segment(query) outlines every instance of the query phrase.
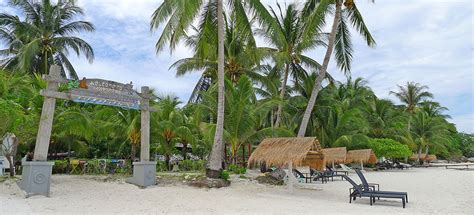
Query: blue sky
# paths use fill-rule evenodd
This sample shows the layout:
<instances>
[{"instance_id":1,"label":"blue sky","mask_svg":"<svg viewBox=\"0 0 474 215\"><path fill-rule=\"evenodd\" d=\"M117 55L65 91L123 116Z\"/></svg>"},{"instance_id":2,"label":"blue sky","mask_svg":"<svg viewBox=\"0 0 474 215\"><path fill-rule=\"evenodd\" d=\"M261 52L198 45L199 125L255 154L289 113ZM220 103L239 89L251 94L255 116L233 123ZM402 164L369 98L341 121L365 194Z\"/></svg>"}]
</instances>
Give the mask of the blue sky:
<instances>
[{"instance_id":1,"label":"blue sky","mask_svg":"<svg viewBox=\"0 0 474 215\"><path fill-rule=\"evenodd\" d=\"M414 0L410 1L380 0L374 4L367 0L360 0L356 2L377 43L376 48L367 48L362 39L353 31L354 54L352 76L364 78L379 97L399 102L388 92L409 81L415 81L428 86L435 97L434 99L449 108L448 114L452 116L451 122L455 123L459 131L474 133L474 64L473 49L474 45L473 28L473 3L469 0ZM149 21L151 14L162 1L140 0L78 0L78 4L85 9L86 15L83 19L93 22L97 32L80 35L94 47L96 57L93 64L89 64L84 58L70 57L80 77L101 78L127 83L132 81L137 89L144 85L152 86L161 93L170 93L179 96L183 101L187 100L199 76L198 73L176 78L175 72L168 69L172 63L191 54L189 49L181 45L171 54L168 49L156 55L154 45L160 32L149 33ZM346 80L332 62L328 71L340 81ZM324 54L324 49L318 49L306 54L321 62ZM8 7L5 0L0 0L0 12L14 13L13 9ZM265 0L266 5L274 5L276 1L282 4L294 2L290 0L283 1Z\"/></svg>"}]
</instances>

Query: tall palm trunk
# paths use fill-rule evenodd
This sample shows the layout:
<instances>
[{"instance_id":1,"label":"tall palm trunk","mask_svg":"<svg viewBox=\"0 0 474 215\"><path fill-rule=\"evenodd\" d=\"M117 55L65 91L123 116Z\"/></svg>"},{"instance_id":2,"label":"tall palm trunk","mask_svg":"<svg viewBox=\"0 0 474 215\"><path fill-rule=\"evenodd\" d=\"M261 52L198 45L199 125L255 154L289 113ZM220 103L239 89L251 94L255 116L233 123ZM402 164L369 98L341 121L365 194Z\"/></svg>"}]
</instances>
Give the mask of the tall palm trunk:
<instances>
[{"instance_id":1,"label":"tall palm trunk","mask_svg":"<svg viewBox=\"0 0 474 215\"><path fill-rule=\"evenodd\" d=\"M188 143L182 143L183 145L182 150L183 160L187 160L187 149Z\"/></svg>"},{"instance_id":2,"label":"tall palm trunk","mask_svg":"<svg viewBox=\"0 0 474 215\"><path fill-rule=\"evenodd\" d=\"M14 166L15 159L18 143L18 141L16 137L12 138L13 142L11 146L11 148L9 152L4 155L9 163L10 172L10 176L13 177L15 176L15 164ZM11 138L9 137L8 137L9 139Z\"/></svg>"},{"instance_id":3,"label":"tall palm trunk","mask_svg":"<svg viewBox=\"0 0 474 215\"><path fill-rule=\"evenodd\" d=\"M298 137L304 137L306 132L310 117L314 107L318 94L322 87L322 82L325 77L327 72L327 68L332 54L336 37L337 28L341 18L341 10L342 4L340 1L336 1L336 10L332 27L329 38L328 47L324 59L323 64L317 78L316 79L312 91L311 96L308 102L298 133Z\"/></svg>"},{"instance_id":4,"label":"tall palm trunk","mask_svg":"<svg viewBox=\"0 0 474 215\"><path fill-rule=\"evenodd\" d=\"M222 169L222 163L224 152L223 141L224 119L224 110L225 100L224 95L225 91L224 80L224 28L223 9L223 5L222 0L217 0L217 15L218 21L217 25L218 29L218 101L217 122L216 129L213 146L211 152L206 170L206 176L210 178L218 178Z\"/></svg>"},{"instance_id":5,"label":"tall palm trunk","mask_svg":"<svg viewBox=\"0 0 474 215\"><path fill-rule=\"evenodd\" d=\"M419 165L420 161L422 152L422 146L420 146L418 150L418 151L417 161L416 161Z\"/></svg>"},{"instance_id":6,"label":"tall palm trunk","mask_svg":"<svg viewBox=\"0 0 474 215\"><path fill-rule=\"evenodd\" d=\"M289 64L287 61L285 68L285 72L284 77L282 81L282 88L280 92L280 99L281 101L282 102L286 93L286 88L289 72ZM279 127L279 125L281 121L281 116L283 108L283 104L281 103L278 106L278 108L276 118L275 127Z\"/></svg>"},{"instance_id":7,"label":"tall palm trunk","mask_svg":"<svg viewBox=\"0 0 474 215\"><path fill-rule=\"evenodd\" d=\"M132 163L132 165L135 159L136 149L135 144L132 144L131 147L131 154L130 158Z\"/></svg>"}]
</instances>

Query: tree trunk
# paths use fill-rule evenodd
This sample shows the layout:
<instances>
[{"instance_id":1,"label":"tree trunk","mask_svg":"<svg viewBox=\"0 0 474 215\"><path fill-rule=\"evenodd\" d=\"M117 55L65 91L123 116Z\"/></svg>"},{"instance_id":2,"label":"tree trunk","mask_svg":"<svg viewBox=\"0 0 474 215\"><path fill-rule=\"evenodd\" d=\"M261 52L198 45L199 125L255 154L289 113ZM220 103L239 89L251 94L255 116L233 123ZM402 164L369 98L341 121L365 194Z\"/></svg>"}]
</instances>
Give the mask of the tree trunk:
<instances>
[{"instance_id":1,"label":"tree trunk","mask_svg":"<svg viewBox=\"0 0 474 215\"><path fill-rule=\"evenodd\" d=\"M304 137L306 132L306 131L318 94L322 87L322 82L325 77L327 72L327 68L332 54L336 37L337 28L341 18L341 2L336 0L336 10L332 27L331 32L329 38L328 47L324 59L323 64L317 78L316 79L312 91L311 96L308 102L298 133L297 137Z\"/></svg>"},{"instance_id":2,"label":"tree trunk","mask_svg":"<svg viewBox=\"0 0 474 215\"><path fill-rule=\"evenodd\" d=\"M131 147L131 156L130 156L132 164L132 166L135 158L136 151L135 146L135 145L136 144L132 144Z\"/></svg>"},{"instance_id":3,"label":"tree trunk","mask_svg":"<svg viewBox=\"0 0 474 215\"><path fill-rule=\"evenodd\" d=\"M418 154L416 162L419 164L420 164L420 160L422 151L422 146L420 146L418 150Z\"/></svg>"},{"instance_id":4,"label":"tree trunk","mask_svg":"<svg viewBox=\"0 0 474 215\"><path fill-rule=\"evenodd\" d=\"M166 154L168 155L165 155L165 161L166 163L167 171L170 171L171 170L170 165L170 155Z\"/></svg>"},{"instance_id":5,"label":"tree trunk","mask_svg":"<svg viewBox=\"0 0 474 215\"><path fill-rule=\"evenodd\" d=\"M15 176L15 168L14 161L17 149L17 144L18 142L16 137L14 137L13 139L12 137L13 143L11 146L11 149L5 155L5 156L9 163L10 172L10 176L13 177Z\"/></svg>"},{"instance_id":6,"label":"tree trunk","mask_svg":"<svg viewBox=\"0 0 474 215\"><path fill-rule=\"evenodd\" d=\"M223 141L224 119L224 110L225 100L224 95L225 91L224 80L224 26L223 9L223 5L222 0L217 0L218 36L218 101L217 122L216 129L213 146L210 155L206 170L206 176L210 178L219 178L222 167L223 156L224 152Z\"/></svg>"},{"instance_id":7,"label":"tree trunk","mask_svg":"<svg viewBox=\"0 0 474 215\"><path fill-rule=\"evenodd\" d=\"M426 144L425 154L428 155L429 150L429 146L427 145Z\"/></svg>"},{"instance_id":8,"label":"tree trunk","mask_svg":"<svg viewBox=\"0 0 474 215\"><path fill-rule=\"evenodd\" d=\"M281 102L283 102L285 94L286 94L286 88L289 72L289 63L286 63L285 70L284 79L283 77L282 84L280 94L280 98ZM281 121L281 117L283 106L283 104L281 103L278 106L276 118L275 127L279 127Z\"/></svg>"},{"instance_id":9,"label":"tree trunk","mask_svg":"<svg viewBox=\"0 0 474 215\"><path fill-rule=\"evenodd\" d=\"M183 146L182 150L183 160L187 160L187 143L183 143L182 142Z\"/></svg>"}]
</instances>

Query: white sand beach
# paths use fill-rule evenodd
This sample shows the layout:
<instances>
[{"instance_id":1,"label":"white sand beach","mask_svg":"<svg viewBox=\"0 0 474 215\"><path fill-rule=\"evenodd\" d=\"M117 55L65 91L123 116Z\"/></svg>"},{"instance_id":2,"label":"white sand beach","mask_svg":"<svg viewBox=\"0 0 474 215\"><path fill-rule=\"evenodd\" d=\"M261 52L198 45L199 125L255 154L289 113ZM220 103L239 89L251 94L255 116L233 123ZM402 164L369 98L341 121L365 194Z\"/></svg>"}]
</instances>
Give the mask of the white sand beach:
<instances>
[{"instance_id":1,"label":"white sand beach","mask_svg":"<svg viewBox=\"0 0 474 215\"><path fill-rule=\"evenodd\" d=\"M346 213L359 214L366 213L377 214L384 213L397 214L401 213L440 214L470 214L474 209L474 171L448 170L441 168L430 168L399 171L366 172L366 176L369 182L379 183L382 190L407 191L409 195L409 202L404 210L399 200L381 200L376 202L374 206L369 206L369 199L358 199L349 205L348 192L350 183L338 180L324 184L314 184L295 189L294 194L288 194L285 187L258 184L254 181L235 178L230 187L218 189L203 189L186 186L168 185L159 185L141 189L133 185L122 182L103 182L92 179L88 176L78 176L54 175L52 179L51 198L36 196L25 199L19 188L15 184L8 181L0 184L0 214L50 213L59 214L137 213L170 214L309 214ZM356 174L350 174L351 178L358 180Z\"/></svg>"}]
</instances>

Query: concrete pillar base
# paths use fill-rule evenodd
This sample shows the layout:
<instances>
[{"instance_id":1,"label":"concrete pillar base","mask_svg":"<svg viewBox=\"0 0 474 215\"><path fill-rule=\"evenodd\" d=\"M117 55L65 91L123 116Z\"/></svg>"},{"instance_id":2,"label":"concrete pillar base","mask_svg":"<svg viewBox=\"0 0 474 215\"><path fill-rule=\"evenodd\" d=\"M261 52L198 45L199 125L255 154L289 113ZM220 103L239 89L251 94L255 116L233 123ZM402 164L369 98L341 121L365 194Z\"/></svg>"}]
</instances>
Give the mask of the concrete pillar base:
<instances>
[{"instance_id":1,"label":"concrete pillar base","mask_svg":"<svg viewBox=\"0 0 474 215\"><path fill-rule=\"evenodd\" d=\"M49 197L50 193L50 183L52 171L52 168L54 164L53 162L37 161L31 161L29 162L23 162L22 164L23 168L22 173L22 180L17 183L20 188L25 192L25 197L27 198L34 195L41 195Z\"/></svg>"},{"instance_id":2,"label":"concrete pillar base","mask_svg":"<svg viewBox=\"0 0 474 215\"><path fill-rule=\"evenodd\" d=\"M128 183L131 183L139 186L146 187L154 185L156 185L156 166L157 162L143 161L141 162L133 162L133 177L127 180Z\"/></svg>"}]
</instances>

